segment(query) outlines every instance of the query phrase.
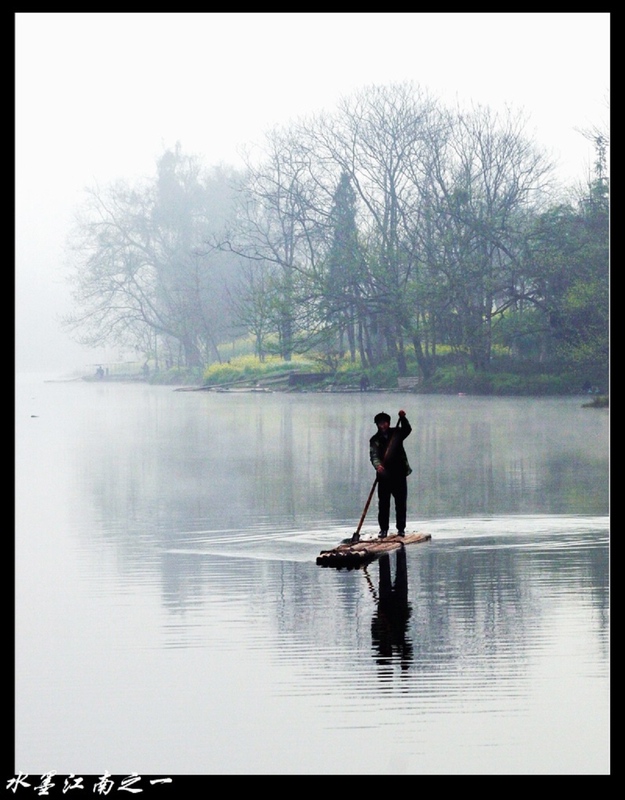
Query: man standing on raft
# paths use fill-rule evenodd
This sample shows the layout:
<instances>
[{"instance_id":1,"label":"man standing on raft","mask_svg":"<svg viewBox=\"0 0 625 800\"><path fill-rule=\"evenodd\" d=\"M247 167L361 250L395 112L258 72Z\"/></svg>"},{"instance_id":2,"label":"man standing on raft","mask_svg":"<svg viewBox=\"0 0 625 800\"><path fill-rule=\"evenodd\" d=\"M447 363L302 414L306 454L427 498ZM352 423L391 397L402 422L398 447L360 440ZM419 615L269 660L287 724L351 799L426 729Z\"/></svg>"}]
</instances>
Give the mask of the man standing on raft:
<instances>
[{"instance_id":1,"label":"man standing on raft","mask_svg":"<svg viewBox=\"0 0 625 800\"><path fill-rule=\"evenodd\" d=\"M404 410L400 410L398 427L390 428L391 417L383 412L377 414L374 419L378 429L376 434L370 438L370 460L377 473L378 495L378 520L380 528L379 538L384 538L388 536L390 512L390 500L393 495L395 505L397 534L401 536L405 536L407 500L407 476L412 472L402 441L411 434L412 429Z\"/></svg>"}]
</instances>

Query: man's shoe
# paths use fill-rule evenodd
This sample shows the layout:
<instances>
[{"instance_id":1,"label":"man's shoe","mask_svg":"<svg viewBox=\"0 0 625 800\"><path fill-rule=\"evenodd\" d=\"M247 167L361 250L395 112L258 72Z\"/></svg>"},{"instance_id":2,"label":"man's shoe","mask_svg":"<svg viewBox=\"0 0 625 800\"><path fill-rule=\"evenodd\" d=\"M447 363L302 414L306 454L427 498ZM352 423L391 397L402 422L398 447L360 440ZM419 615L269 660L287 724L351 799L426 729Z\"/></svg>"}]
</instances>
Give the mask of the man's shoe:
<instances>
[{"instance_id":1,"label":"man's shoe","mask_svg":"<svg viewBox=\"0 0 625 800\"><path fill-rule=\"evenodd\" d=\"M380 531L377 537L383 539L387 537L388 533L388 531Z\"/></svg>"},{"instance_id":2,"label":"man's shoe","mask_svg":"<svg viewBox=\"0 0 625 800\"><path fill-rule=\"evenodd\" d=\"M398 531L397 535L401 537L405 537L405 531L401 530L402 531Z\"/></svg>"}]
</instances>

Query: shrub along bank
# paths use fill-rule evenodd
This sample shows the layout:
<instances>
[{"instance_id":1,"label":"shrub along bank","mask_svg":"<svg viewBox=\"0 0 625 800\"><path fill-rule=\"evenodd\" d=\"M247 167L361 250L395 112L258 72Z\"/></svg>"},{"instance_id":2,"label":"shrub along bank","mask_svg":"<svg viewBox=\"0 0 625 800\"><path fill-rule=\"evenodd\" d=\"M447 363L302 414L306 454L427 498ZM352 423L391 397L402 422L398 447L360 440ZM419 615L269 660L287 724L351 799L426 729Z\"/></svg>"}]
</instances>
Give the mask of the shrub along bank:
<instances>
[{"instance_id":1,"label":"shrub along bank","mask_svg":"<svg viewBox=\"0 0 625 800\"><path fill-rule=\"evenodd\" d=\"M285 361L277 357L269 357L263 362L250 355L234 357L225 362L213 364L203 370L186 370L179 368L151 372L150 382L156 383L200 386L211 388L262 387L292 391L359 391L362 377L366 376L369 390L398 391L400 377L393 361L365 370L358 364L347 361L332 369L322 362L298 357ZM488 372L477 372L465 366L446 365L439 368L430 380L415 380L401 390L422 394L454 394L461 393L478 395L517 396L589 395L607 397L607 386L595 386L581 375L572 372L558 374L527 369L512 371L505 369L510 365L501 363ZM310 376L311 380L297 382L288 378L295 373ZM317 382L312 378L316 372L320 376Z\"/></svg>"}]
</instances>

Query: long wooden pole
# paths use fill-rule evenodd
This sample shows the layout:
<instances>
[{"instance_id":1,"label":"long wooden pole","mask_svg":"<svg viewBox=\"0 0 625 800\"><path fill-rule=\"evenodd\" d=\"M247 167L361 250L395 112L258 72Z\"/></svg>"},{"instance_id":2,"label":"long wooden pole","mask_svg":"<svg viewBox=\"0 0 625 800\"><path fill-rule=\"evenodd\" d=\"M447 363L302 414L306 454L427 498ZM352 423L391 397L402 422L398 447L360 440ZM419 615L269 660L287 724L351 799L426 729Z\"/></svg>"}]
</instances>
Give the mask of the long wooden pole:
<instances>
[{"instance_id":1,"label":"long wooden pole","mask_svg":"<svg viewBox=\"0 0 625 800\"><path fill-rule=\"evenodd\" d=\"M360 539L360 531L366 517L374 492L378 481L378 477L376 473L376 477L374 481L367 500L357 528L355 532L352 537L352 543L357 543Z\"/></svg>"}]
</instances>

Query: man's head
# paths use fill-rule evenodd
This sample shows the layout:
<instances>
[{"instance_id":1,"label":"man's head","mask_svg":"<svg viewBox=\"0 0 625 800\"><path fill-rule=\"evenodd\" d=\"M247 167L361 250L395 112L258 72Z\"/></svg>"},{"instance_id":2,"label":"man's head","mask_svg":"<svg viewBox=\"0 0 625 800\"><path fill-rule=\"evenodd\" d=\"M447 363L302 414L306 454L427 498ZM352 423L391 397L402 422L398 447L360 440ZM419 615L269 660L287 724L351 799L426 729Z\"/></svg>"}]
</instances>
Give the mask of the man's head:
<instances>
[{"instance_id":1,"label":"man's head","mask_svg":"<svg viewBox=\"0 0 625 800\"><path fill-rule=\"evenodd\" d=\"M384 412L379 412L374 418L374 422L378 427L383 433L389 429L391 419L389 415Z\"/></svg>"}]
</instances>

